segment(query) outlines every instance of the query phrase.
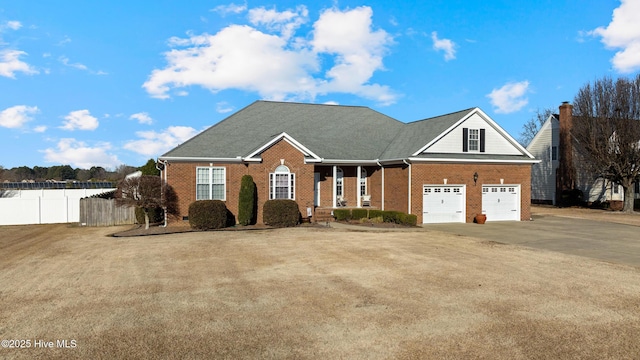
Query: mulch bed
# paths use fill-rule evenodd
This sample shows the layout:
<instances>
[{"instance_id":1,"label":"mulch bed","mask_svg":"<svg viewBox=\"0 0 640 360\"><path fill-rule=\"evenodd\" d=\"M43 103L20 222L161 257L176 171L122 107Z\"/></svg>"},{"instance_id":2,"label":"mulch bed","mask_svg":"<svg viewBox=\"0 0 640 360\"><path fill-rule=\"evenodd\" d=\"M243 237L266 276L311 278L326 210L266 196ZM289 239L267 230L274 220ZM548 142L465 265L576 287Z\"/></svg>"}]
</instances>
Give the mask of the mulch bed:
<instances>
[{"instance_id":1,"label":"mulch bed","mask_svg":"<svg viewBox=\"0 0 640 360\"><path fill-rule=\"evenodd\" d=\"M166 227L158 226L159 225L152 226L148 229L144 229L144 225L136 225L129 230L112 234L113 237L135 237L140 236L161 235L181 233L196 232L203 231L192 229L188 226L180 225L170 225ZM278 229L261 223L256 225L240 226L226 227L226 228L211 230L205 230L208 231L242 231L261 230ZM299 227L324 227L323 225L315 223L304 223L297 226Z\"/></svg>"}]
</instances>

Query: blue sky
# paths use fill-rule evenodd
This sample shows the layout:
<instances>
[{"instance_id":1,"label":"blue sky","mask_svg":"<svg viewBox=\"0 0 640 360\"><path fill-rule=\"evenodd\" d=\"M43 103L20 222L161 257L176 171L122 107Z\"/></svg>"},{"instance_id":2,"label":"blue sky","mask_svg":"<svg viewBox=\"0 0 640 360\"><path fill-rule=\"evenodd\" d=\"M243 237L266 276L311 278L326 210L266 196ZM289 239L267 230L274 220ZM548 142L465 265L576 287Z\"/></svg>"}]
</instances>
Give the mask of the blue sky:
<instances>
[{"instance_id":1,"label":"blue sky","mask_svg":"<svg viewBox=\"0 0 640 360\"><path fill-rule=\"evenodd\" d=\"M564 101L571 101L581 86L603 76L632 76L640 71L640 0L540 1L424 1L420 2L356 1L315 2L119 1L39 1L0 1L0 163L3 167L68 165L84 168L99 166L112 169L121 164L140 166L258 99L367 106L402 121L409 122L478 106L517 139L524 123L535 115L536 109L556 108Z\"/></svg>"}]
</instances>

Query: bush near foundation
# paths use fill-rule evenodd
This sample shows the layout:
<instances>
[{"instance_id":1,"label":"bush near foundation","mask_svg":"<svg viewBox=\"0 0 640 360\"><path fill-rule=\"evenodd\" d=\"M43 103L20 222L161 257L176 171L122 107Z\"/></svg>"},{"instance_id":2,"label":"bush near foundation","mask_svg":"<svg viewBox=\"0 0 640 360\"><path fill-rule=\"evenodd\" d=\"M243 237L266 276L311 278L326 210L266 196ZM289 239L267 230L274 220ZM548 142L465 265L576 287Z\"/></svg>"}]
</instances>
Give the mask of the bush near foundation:
<instances>
[{"instance_id":1,"label":"bush near foundation","mask_svg":"<svg viewBox=\"0 0 640 360\"><path fill-rule=\"evenodd\" d=\"M301 217L298 205L294 200L276 199L274 200L268 200L263 207L263 222L268 225L275 227L293 227L300 223Z\"/></svg>"},{"instance_id":2,"label":"bush near foundation","mask_svg":"<svg viewBox=\"0 0 640 360\"><path fill-rule=\"evenodd\" d=\"M349 221L351 218L351 210L349 209L335 209L337 210L333 210L333 214L334 218L338 221Z\"/></svg>"},{"instance_id":3,"label":"bush near foundation","mask_svg":"<svg viewBox=\"0 0 640 360\"><path fill-rule=\"evenodd\" d=\"M369 210L368 217L370 219L382 218L383 216L383 212L382 210L378 210L372 209L373 210Z\"/></svg>"},{"instance_id":4,"label":"bush near foundation","mask_svg":"<svg viewBox=\"0 0 640 360\"><path fill-rule=\"evenodd\" d=\"M352 209L351 216L352 219L355 220L366 219L368 216L368 210L366 209Z\"/></svg>"},{"instance_id":5,"label":"bush near foundation","mask_svg":"<svg viewBox=\"0 0 640 360\"><path fill-rule=\"evenodd\" d=\"M225 203L219 200L200 200L193 203L189 206L189 221L191 228L201 230L219 229L226 227L230 223L229 215L230 213L226 207Z\"/></svg>"},{"instance_id":6,"label":"bush near foundation","mask_svg":"<svg viewBox=\"0 0 640 360\"><path fill-rule=\"evenodd\" d=\"M251 175L244 175L241 180L241 186L239 194L238 224L247 226L245 225L255 224L257 210L256 208L257 204L256 193L256 186Z\"/></svg>"}]
</instances>

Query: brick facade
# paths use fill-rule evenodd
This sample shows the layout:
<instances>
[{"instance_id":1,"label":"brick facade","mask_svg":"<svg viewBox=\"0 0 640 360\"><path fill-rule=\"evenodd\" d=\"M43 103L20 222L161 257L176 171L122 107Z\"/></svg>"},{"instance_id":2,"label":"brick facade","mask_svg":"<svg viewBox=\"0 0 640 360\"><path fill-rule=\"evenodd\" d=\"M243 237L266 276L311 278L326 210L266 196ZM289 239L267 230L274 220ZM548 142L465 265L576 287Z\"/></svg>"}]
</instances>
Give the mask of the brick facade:
<instances>
[{"instance_id":1,"label":"brick facade","mask_svg":"<svg viewBox=\"0 0 640 360\"><path fill-rule=\"evenodd\" d=\"M422 223L423 199L423 184L444 184L444 179L447 179L447 184L466 185L466 222L473 222L473 218L482 211L482 185L492 185L499 184L520 185L520 192L521 202L520 206L521 212L520 220L527 221L531 218L530 206L531 188L531 164L526 164L412 164L412 196L411 213L418 215L418 223ZM477 185L473 180L473 175L476 171L478 175Z\"/></svg>"},{"instance_id":2,"label":"brick facade","mask_svg":"<svg viewBox=\"0 0 640 360\"><path fill-rule=\"evenodd\" d=\"M466 222L472 222L475 214L482 213L482 184L511 184L520 185L521 207L521 220L530 220L531 164L439 164L413 163L410 170L408 165L387 165L383 169L377 166L363 166L367 173L367 191L371 196L371 208L409 212L409 173L411 173L411 213L418 215L418 223L422 223L423 200L422 189L425 184L444 184L446 179L447 184L466 185ZM314 212L314 173L320 173L320 207L330 208L333 204L333 166L305 164L303 154L284 140L276 143L261 154L263 162L242 164L236 163L222 163L180 162L170 163L167 169L167 179L177 192L179 200L180 219L187 217L189 205L196 200L196 167L220 166L226 168L226 207L237 216L239 191L242 176L248 174L252 176L256 185L258 198L258 222L262 223L262 207L269 198L269 175L282 163L295 173L295 200L299 206L301 214L306 215L308 207ZM359 194L359 182L357 176L357 166L341 166L344 174L344 195L347 200L347 206L355 208ZM479 176L476 185L473 181L473 175L476 171ZM384 205L382 202L384 185Z\"/></svg>"}]
</instances>

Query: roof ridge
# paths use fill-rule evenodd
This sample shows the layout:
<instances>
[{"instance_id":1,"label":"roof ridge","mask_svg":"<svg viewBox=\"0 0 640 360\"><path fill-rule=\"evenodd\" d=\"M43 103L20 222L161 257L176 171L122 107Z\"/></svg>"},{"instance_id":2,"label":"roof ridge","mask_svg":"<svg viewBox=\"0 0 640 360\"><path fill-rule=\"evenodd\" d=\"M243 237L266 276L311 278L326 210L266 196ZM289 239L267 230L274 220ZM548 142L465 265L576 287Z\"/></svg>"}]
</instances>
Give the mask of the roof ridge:
<instances>
[{"instance_id":1,"label":"roof ridge","mask_svg":"<svg viewBox=\"0 0 640 360\"><path fill-rule=\"evenodd\" d=\"M345 107L363 108L374 110L367 106L361 105L354 105L332 104L310 103L290 101L261 100L256 100L254 103L260 102L265 103L281 104L302 105L324 106Z\"/></svg>"},{"instance_id":2,"label":"roof ridge","mask_svg":"<svg viewBox=\"0 0 640 360\"><path fill-rule=\"evenodd\" d=\"M441 118L447 116L455 114L469 112L473 110L478 109L478 107L472 107L466 109L452 112L445 114L435 116L428 118L417 120L408 123L406 124L411 124L418 123L424 121L432 120L437 118Z\"/></svg>"}]
</instances>

